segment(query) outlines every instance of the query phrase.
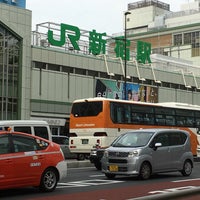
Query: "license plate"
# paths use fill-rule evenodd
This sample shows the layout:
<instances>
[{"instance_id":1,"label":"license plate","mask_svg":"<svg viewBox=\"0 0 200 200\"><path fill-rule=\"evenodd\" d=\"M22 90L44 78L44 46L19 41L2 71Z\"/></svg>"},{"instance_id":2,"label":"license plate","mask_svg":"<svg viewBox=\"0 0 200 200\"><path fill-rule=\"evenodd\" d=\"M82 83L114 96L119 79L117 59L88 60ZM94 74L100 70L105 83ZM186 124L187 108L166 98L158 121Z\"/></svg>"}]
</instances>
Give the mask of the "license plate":
<instances>
[{"instance_id":1,"label":"license plate","mask_svg":"<svg viewBox=\"0 0 200 200\"><path fill-rule=\"evenodd\" d=\"M116 165L110 165L109 167L109 171L113 172L117 172L118 170L118 166Z\"/></svg>"},{"instance_id":2,"label":"license plate","mask_svg":"<svg viewBox=\"0 0 200 200\"><path fill-rule=\"evenodd\" d=\"M89 142L89 140L87 139L82 139L82 144L88 144Z\"/></svg>"}]
</instances>

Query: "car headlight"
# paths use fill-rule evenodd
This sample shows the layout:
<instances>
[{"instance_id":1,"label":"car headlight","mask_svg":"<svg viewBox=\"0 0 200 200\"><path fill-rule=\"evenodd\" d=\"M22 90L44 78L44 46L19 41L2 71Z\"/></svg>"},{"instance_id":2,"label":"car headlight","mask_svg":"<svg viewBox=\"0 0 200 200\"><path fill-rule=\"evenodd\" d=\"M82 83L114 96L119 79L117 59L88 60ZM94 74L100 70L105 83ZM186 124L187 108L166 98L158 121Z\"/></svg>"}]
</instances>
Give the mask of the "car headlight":
<instances>
[{"instance_id":1,"label":"car headlight","mask_svg":"<svg viewBox=\"0 0 200 200\"><path fill-rule=\"evenodd\" d=\"M128 157L134 157L139 155L139 151L137 150L135 150L131 152L130 151Z\"/></svg>"},{"instance_id":2,"label":"car headlight","mask_svg":"<svg viewBox=\"0 0 200 200\"><path fill-rule=\"evenodd\" d=\"M103 156L107 158L108 156L108 151L106 150L105 149L104 154Z\"/></svg>"}]
</instances>

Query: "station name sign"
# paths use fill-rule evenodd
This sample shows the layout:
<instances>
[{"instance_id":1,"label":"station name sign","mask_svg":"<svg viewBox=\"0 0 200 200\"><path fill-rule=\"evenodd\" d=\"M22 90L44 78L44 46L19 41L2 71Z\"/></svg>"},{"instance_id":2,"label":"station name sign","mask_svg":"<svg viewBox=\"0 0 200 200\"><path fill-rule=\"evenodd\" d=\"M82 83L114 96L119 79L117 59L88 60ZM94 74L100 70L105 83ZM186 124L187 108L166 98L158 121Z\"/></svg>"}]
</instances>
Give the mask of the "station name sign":
<instances>
[{"instance_id":1,"label":"station name sign","mask_svg":"<svg viewBox=\"0 0 200 200\"><path fill-rule=\"evenodd\" d=\"M60 40L54 39L54 34L53 30L48 30L48 41L51 45L56 46L62 47L66 42L66 35L74 49L79 51L80 50L79 41L81 37L81 33L80 29L76 26L75 26L62 23L60 25ZM97 30L93 30L89 32L89 53L93 54L94 55L106 54L106 48L107 40L106 38L107 34L105 33L99 33L95 31ZM116 54L116 57L120 57L124 60L130 60L130 53L131 41L127 39L125 40L124 36L120 36L122 37L117 37L113 38L115 41L115 45L114 50ZM151 43L149 43L141 41L137 41L137 54L136 58L139 63L151 63L150 55L151 53Z\"/></svg>"}]
</instances>

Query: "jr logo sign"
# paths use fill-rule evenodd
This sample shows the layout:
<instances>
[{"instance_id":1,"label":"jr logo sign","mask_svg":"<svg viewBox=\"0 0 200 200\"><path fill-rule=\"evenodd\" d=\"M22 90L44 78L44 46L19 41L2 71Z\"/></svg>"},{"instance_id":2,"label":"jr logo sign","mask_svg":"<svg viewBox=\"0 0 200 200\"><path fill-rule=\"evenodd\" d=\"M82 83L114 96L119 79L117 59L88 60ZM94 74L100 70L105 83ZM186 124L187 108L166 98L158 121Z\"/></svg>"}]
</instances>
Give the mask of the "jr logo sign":
<instances>
[{"instance_id":1,"label":"jr logo sign","mask_svg":"<svg viewBox=\"0 0 200 200\"><path fill-rule=\"evenodd\" d=\"M70 25L61 23L60 26L60 38L55 40L53 30L48 30L48 40L51 45L60 47L66 44L66 35L67 33L67 39L68 37L75 51L76 50L80 51L79 42L81 36L81 32L79 28L75 26ZM106 48L107 40L105 37L108 35L105 33L97 33L96 30L93 30L89 32L89 46L88 48L90 53L94 55L105 54L106 52ZM115 41L115 45L114 50L116 54L116 57L120 57L124 60L130 60L130 53L131 41L127 39L125 40L123 36L121 37L113 38ZM151 63L150 57L151 49L151 44L146 42L138 41L137 42L137 58L138 62L145 64L146 63ZM109 36L108 39L110 39ZM126 50L125 48L126 45Z\"/></svg>"},{"instance_id":2,"label":"jr logo sign","mask_svg":"<svg viewBox=\"0 0 200 200\"><path fill-rule=\"evenodd\" d=\"M80 35L80 30L79 28L74 26L61 23L60 38L60 40L55 40L53 36L53 32L52 30L48 30L48 37L49 43L55 46L62 46L64 45L66 41L65 41L66 36L65 35L67 30L72 32L73 33L75 34L67 34L68 37L75 50L80 50L79 46L77 42L79 41L81 34Z\"/></svg>"}]
</instances>

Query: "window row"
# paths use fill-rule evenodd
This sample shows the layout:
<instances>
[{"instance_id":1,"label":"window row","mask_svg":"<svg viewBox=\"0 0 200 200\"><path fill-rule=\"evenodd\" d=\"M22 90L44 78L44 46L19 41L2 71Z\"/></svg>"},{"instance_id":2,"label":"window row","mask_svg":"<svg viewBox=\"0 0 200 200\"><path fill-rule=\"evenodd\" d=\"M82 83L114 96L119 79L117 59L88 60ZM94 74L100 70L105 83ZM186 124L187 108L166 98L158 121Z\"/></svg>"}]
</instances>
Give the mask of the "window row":
<instances>
[{"instance_id":1,"label":"window row","mask_svg":"<svg viewBox=\"0 0 200 200\"><path fill-rule=\"evenodd\" d=\"M190 110L170 108L158 107L148 106L142 105L132 104L114 103L115 102L111 103L111 118L114 123L138 124L153 125L179 126L192 127L199 127L200 125L200 111L196 111Z\"/></svg>"}]
</instances>

